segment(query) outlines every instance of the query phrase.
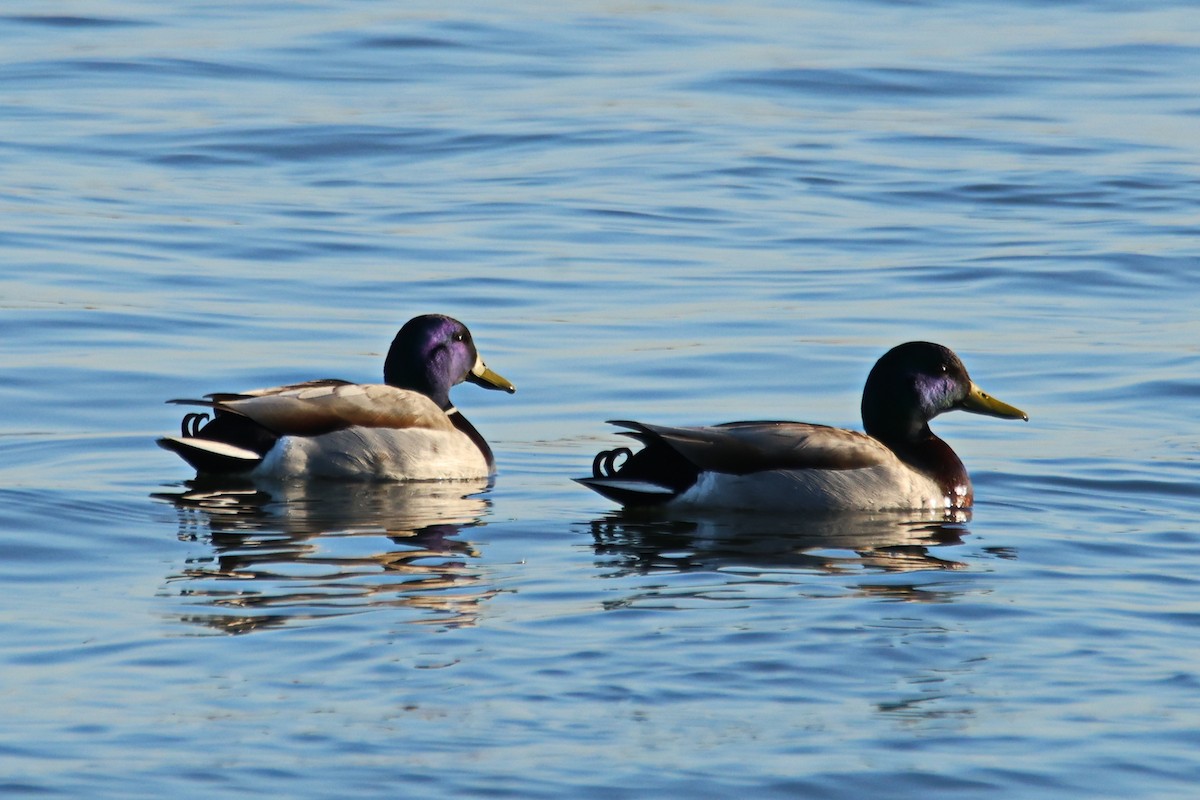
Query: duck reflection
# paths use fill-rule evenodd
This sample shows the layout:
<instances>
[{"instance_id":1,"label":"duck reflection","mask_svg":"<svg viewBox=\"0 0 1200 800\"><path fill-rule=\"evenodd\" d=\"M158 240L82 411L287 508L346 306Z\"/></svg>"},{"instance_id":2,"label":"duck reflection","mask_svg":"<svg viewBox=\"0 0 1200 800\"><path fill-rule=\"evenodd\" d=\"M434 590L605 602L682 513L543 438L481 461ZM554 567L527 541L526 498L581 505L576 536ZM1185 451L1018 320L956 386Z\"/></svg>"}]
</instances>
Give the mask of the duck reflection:
<instances>
[{"instance_id":1,"label":"duck reflection","mask_svg":"<svg viewBox=\"0 0 1200 800\"><path fill-rule=\"evenodd\" d=\"M591 522L596 556L612 576L736 568L740 572L795 570L833 574L860 573L865 570L893 573L966 569L966 564L933 554L933 549L961 544L970 518L968 510L828 515L798 519L753 514L655 517L621 512ZM863 592L902 593L905 588L895 585L876 587L863 585Z\"/></svg>"},{"instance_id":2,"label":"duck reflection","mask_svg":"<svg viewBox=\"0 0 1200 800\"><path fill-rule=\"evenodd\" d=\"M496 592L483 586L479 573L470 563L479 554L471 543L458 538L464 530L481 525L489 505L485 497L488 481L371 484L295 483L265 488L248 484L190 481L181 492L154 494L177 509L180 539L209 543L213 552L189 559L184 569L168 580L197 611L182 618L230 633L243 633L388 607L412 610L411 621L453 627L475 624L481 604Z\"/></svg>"}]
</instances>

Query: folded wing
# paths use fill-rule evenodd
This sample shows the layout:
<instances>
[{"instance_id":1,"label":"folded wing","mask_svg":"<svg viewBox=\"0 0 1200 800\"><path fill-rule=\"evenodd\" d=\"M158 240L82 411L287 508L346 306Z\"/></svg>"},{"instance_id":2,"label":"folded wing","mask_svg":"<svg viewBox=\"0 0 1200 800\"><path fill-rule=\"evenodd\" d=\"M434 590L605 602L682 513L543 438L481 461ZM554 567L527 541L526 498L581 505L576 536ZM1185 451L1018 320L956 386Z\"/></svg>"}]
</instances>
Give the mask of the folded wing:
<instances>
[{"instance_id":1,"label":"folded wing","mask_svg":"<svg viewBox=\"0 0 1200 800\"><path fill-rule=\"evenodd\" d=\"M659 442L665 444L701 471L740 475L769 470L850 470L880 465L895 458L891 451L869 436L854 431L813 424L778 421L751 421L699 427L670 427L615 419L612 424L631 429L624 434L649 445Z\"/></svg>"},{"instance_id":2,"label":"folded wing","mask_svg":"<svg viewBox=\"0 0 1200 800\"><path fill-rule=\"evenodd\" d=\"M352 427L379 428L421 428L433 430L454 430L453 424L445 412L424 394L381 384L354 384L337 381L315 381L310 383L256 390L240 394L215 394L204 400L174 402L212 407L219 413L230 413L248 418L280 436L315 436Z\"/></svg>"}]
</instances>

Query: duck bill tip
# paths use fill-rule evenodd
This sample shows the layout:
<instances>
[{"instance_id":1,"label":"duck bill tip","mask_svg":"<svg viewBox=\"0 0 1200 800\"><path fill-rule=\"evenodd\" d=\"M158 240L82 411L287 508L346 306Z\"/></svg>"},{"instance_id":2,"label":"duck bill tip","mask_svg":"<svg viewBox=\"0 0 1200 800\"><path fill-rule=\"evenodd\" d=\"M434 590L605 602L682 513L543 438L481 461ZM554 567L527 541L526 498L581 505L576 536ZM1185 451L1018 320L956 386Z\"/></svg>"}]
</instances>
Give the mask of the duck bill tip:
<instances>
[{"instance_id":1,"label":"duck bill tip","mask_svg":"<svg viewBox=\"0 0 1200 800\"><path fill-rule=\"evenodd\" d=\"M467 380L486 389L501 390L511 394L516 393L516 387L512 382L487 367L480 358L467 376Z\"/></svg>"},{"instance_id":2,"label":"duck bill tip","mask_svg":"<svg viewBox=\"0 0 1200 800\"><path fill-rule=\"evenodd\" d=\"M973 382L967 397L963 403L962 408L967 411L983 415L1007 419L1019 419L1023 421L1028 421L1028 414L1020 409L996 398L983 391Z\"/></svg>"}]
</instances>

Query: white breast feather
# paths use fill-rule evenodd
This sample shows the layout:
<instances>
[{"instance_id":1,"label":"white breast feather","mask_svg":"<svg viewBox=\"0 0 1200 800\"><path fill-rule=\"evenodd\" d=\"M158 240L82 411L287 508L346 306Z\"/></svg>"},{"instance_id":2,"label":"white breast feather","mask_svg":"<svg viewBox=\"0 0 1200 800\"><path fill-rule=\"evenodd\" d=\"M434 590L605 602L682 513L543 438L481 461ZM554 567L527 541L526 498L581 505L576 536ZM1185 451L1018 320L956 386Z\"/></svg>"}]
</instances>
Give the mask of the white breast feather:
<instances>
[{"instance_id":1,"label":"white breast feather","mask_svg":"<svg viewBox=\"0 0 1200 800\"><path fill-rule=\"evenodd\" d=\"M280 479L299 476L342 479L401 481L422 480L452 480L482 478L489 476L489 468L480 450L467 436L457 430L401 429L354 427L314 437L283 437L254 472L254 476Z\"/></svg>"},{"instance_id":2,"label":"white breast feather","mask_svg":"<svg viewBox=\"0 0 1200 800\"><path fill-rule=\"evenodd\" d=\"M949 507L949 500L933 481L901 465L886 464L867 468L848 470L774 470L742 475L706 472L701 474L695 485L671 502L670 506L764 509L783 511L868 511L923 508L938 509Z\"/></svg>"}]
</instances>

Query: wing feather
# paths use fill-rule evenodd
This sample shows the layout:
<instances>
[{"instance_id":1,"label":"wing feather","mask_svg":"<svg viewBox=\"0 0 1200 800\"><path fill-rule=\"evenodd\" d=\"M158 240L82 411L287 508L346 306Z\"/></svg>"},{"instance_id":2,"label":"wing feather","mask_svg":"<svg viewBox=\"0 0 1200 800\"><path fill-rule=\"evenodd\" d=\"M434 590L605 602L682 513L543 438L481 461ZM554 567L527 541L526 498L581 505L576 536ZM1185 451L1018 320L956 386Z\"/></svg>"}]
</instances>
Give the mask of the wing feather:
<instances>
[{"instance_id":1,"label":"wing feather","mask_svg":"<svg viewBox=\"0 0 1200 800\"><path fill-rule=\"evenodd\" d=\"M445 411L423 394L382 384L356 384L325 382L311 382L289 387L279 387L268 393L250 393L212 402L216 409L242 415L281 435L315 436L351 427L380 428L421 428L435 430L455 430Z\"/></svg>"},{"instance_id":2,"label":"wing feather","mask_svg":"<svg viewBox=\"0 0 1200 800\"><path fill-rule=\"evenodd\" d=\"M779 421L750 421L698 427L674 427L615 420L611 423L629 429L626 434L649 445L657 441L667 445L701 470L739 475L768 470L824 469L829 470L851 470L881 465L895 460L894 454L874 438L855 431L814 424Z\"/></svg>"}]
</instances>

